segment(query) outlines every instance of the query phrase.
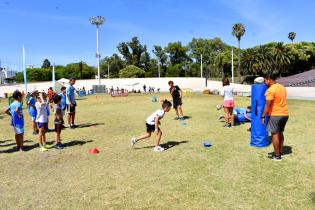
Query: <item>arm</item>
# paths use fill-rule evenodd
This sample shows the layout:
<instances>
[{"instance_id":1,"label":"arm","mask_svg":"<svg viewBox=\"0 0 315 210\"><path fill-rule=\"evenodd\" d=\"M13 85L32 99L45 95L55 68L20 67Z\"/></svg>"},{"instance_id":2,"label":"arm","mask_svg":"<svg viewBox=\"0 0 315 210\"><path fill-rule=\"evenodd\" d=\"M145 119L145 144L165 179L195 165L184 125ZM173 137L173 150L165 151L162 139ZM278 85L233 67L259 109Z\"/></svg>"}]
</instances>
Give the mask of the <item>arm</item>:
<instances>
[{"instance_id":1,"label":"arm","mask_svg":"<svg viewBox=\"0 0 315 210\"><path fill-rule=\"evenodd\" d=\"M16 108L16 112L19 118L23 118L22 117L21 113L18 107Z\"/></svg>"},{"instance_id":2,"label":"arm","mask_svg":"<svg viewBox=\"0 0 315 210\"><path fill-rule=\"evenodd\" d=\"M4 111L4 113L10 116L12 116L9 110L9 108L6 108Z\"/></svg>"},{"instance_id":3,"label":"arm","mask_svg":"<svg viewBox=\"0 0 315 210\"><path fill-rule=\"evenodd\" d=\"M262 123L264 123L264 119L266 115L268 115L270 108L270 107L273 102L273 100L266 100L266 105L265 103L264 111L262 115Z\"/></svg>"},{"instance_id":4,"label":"arm","mask_svg":"<svg viewBox=\"0 0 315 210\"><path fill-rule=\"evenodd\" d=\"M251 118L246 114L248 113L244 113L244 117L248 120L251 121Z\"/></svg>"}]
</instances>

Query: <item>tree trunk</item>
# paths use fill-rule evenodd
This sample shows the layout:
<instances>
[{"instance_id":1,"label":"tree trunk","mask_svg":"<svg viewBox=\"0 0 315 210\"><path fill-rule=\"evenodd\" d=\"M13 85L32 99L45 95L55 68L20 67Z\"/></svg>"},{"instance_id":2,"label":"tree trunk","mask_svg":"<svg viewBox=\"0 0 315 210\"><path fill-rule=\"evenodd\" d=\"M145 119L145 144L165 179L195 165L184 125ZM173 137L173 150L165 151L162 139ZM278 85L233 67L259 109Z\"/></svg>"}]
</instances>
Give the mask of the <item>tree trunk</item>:
<instances>
[{"instance_id":1,"label":"tree trunk","mask_svg":"<svg viewBox=\"0 0 315 210\"><path fill-rule=\"evenodd\" d=\"M240 46L240 39L238 39L238 49L239 47L238 52L238 69L237 73L238 79L238 83L241 83L241 78L240 71L241 65L241 61Z\"/></svg>"}]
</instances>

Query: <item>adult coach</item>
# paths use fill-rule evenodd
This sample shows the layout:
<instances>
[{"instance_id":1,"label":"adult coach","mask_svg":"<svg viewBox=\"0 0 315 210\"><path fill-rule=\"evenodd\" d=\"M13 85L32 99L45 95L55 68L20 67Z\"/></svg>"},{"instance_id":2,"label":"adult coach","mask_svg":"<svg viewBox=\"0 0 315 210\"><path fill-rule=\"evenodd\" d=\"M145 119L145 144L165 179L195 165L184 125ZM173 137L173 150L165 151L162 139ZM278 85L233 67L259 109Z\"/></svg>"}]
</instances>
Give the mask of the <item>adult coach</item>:
<instances>
[{"instance_id":1,"label":"adult coach","mask_svg":"<svg viewBox=\"0 0 315 210\"><path fill-rule=\"evenodd\" d=\"M265 78L265 83L268 88L265 94L266 102L264 110L262 117L262 121L264 124L264 119L266 115L270 116L267 127L268 131L272 134L272 141L274 149L274 153L271 158L273 160L280 161L282 160L283 150L284 137L283 133L287 122L289 117L288 109L287 105L286 100L287 93L285 87L281 85L276 82L276 78L274 75L270 75Z\"/></svg>"},{"instance_id":2,"label":"adult coach","mask_svg":"<svg viewBox=\"0 0 315 210\"><path fill-rule=\"evenodd\" d=\"M175 109L177 117L176 119L183 119L182 103L182 96L183 94L181 89L176 85L175 86L173 81L169 81L168 83L170 87L169 91L173 99L173 108Z\"/></svg>"},{"instance_id":3,"label":"adult coach","mask_svg":"<svg viewBox=\"0 0 315 210\"><path fill-rule=\"evenodd\" d=\"M75 109L76 105L75 96L75 88L72 86L75 84L76 80L75 78L71 78L69 79L69 83L66 87L66 107L68 115L68 123L70 128L72 129L76 126L74 124L75 116Z\"/></svg>"}]
</instances>

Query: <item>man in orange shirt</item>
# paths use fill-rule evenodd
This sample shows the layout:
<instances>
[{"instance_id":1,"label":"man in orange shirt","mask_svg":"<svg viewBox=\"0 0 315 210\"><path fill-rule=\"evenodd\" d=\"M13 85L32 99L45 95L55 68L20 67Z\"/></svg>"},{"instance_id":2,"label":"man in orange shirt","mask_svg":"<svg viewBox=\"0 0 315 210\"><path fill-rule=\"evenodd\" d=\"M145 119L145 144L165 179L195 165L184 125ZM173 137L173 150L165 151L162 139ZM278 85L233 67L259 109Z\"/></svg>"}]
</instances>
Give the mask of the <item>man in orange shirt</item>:
<instances>
[{"instance_id":1,"label":"man in orange shirt","mask_svg":"<svg viewBox=\"0 0 315 210\"><path fill-rule=\"evenodd\" d=\"M284 129L289 117L288 109L286 101L286 97L287 95L285 87L279 84L275 81L276 77L274 75L270 75L265 78L265 83L268 88L265 94L266 102L263 114L262 115L262 122L264 123L265 116L268 115L270 116L267 127L269 132L271 132L272 137L272 141L274 149L274 153L271 158L273 160L280 161L282 160L283 150L284 137L283 135Z\"/></svg>"}]
</instances>

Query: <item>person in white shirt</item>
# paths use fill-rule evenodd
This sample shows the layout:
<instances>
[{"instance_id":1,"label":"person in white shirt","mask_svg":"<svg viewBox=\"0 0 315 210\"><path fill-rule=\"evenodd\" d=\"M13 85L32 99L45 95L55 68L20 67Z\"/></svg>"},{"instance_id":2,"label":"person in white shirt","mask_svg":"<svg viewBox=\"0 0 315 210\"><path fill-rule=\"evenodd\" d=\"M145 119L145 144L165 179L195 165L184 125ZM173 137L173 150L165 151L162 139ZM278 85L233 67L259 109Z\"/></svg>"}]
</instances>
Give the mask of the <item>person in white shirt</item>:
<instances>
[{"instance_id":1,"label":"person in white shirt","mask_svg":"<svg viewBox=\"0 0 315 210\"><path fill-rule=\"evenodd\" d=\"M223 87L220 94L224 99L223 107L224 107L225 114L225 118L226 124L223 126L227 128L230 127L234 127L234 116L233 112L234 104L234 99L233 95L234 89L230 84L228 78L225 77L222 81ZM231 124L229 124L229 119L231 119Z\"/></svg>"},{"instance_id":2,"label":"person in white shirt","mask_svg":"<svg viewBox=\"0 0 315 210\"><path fill-rule=\"evenodd\" d=\"M47 95L43 92L42 91L39 95L35 104L36 110L37 111L36 120L39 131L39 141L40 151L47 151L48 149L46 143L45 132L46 134L46 129L48 125L48 115L47 111L48 105L48 101L46 101L47 97Z\"/></svg>"},{"instance_id":3,"label":"person in white shirt","mask_svg":"<svg viewBox=\"0 0 315 210\"><path fill-rule=\"evenodd\" d=\"M172 106L171 102L164 100L162 105L162 109L160 109L151 114L146 120L146 126L147 132L144 134L136 138L134 136L131 140L131 142L132 148L136 143L137 141L145 139L150 137L152 132L156 132L157 136L157 140L156 145L154 148L155 153L156 152L159 152L164 150L164 148L160 146L160 142L162 134L162 132L160 128L159 127L160 123L160 119L164 118L165 112L169 112Z\"/></svg>"}]
</instances>

